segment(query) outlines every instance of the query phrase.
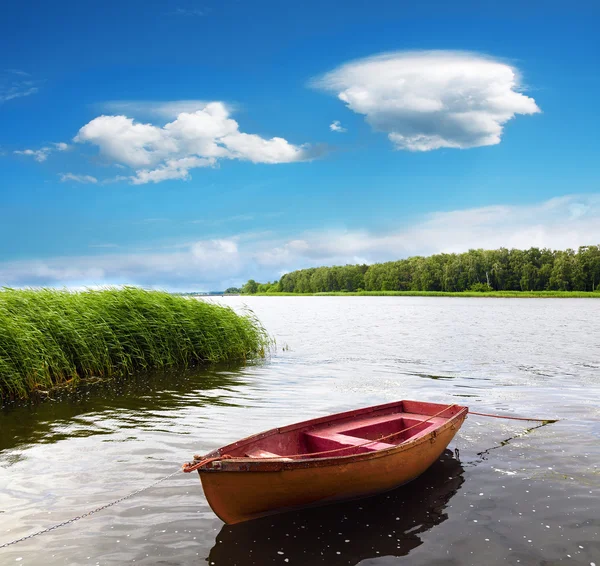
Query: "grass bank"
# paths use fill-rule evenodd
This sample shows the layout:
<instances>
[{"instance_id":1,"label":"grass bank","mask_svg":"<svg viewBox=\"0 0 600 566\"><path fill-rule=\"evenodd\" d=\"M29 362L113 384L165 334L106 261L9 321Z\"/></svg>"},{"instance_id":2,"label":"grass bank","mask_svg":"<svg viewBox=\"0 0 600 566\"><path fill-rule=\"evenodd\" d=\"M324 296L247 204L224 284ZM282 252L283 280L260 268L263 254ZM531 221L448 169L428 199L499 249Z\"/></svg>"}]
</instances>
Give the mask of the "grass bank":
<instances>
[{"instance_id":1,"label":"grass bank","mask_svg":"<svg viewBox=\"0 0 600 566\"><path fill-rule=\"evenodd\" d=\"M95 377L103 378L127 375L140 370L226 361L238 361L264 356L270 343L267 333L253 315L240 316L229 308L197 300L174 296L165 292L147 291L135 288L126 288L75 293L57 290L19 290L5 289L0 292L0 397L26 397L34 390L48 390L66 383L75 384L81 379Z\"/></svg>"},{"instance_id":2,"label":"grass bank","mask_svg":"<svg viewBox=\"0 0 600 566\"><path fill-rule=\"evenodd\" d=\"M278 292L262 293L256 293L255 296L426 296L449 297L474 297L483 298L487 297L506 298L593 298L600 299L600 292L566 291L502 291L480 292L469 291L459 292L417 291L359 291L357 292L331 292L309 293L282 293Z\"/></svg>"}]
</instances>

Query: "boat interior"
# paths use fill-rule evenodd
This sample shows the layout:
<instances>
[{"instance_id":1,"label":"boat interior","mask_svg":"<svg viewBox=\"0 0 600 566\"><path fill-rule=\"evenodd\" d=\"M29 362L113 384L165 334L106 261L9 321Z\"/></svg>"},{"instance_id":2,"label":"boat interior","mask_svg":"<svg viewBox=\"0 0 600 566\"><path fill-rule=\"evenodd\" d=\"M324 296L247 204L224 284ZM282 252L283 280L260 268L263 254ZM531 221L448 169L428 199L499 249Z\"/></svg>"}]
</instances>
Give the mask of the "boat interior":
<instances>
[{"instance_id":1,"label":"boat interior","mask_svg":"<svg viewBox=\"0 0 600 566\"><path fill-rule=\"evenodd\" d=\"M443 410L444 406L432 404L413 402L401 402L397 406L368 412L358 411L350 415L332 419L318 419L299 425L278 429L264 435L257 435L239 443L234 448L227 447L227 453L236 456L260 459L271 459L280 458L284 460L290 455L306 454L306 458L318 458L361 454L387 449L428 434L441 425L463 407L454 407L448 411L447 416L432 416ZM336 452L321 455L317 453L336 449Z\"/></svg>"}]
</instances>

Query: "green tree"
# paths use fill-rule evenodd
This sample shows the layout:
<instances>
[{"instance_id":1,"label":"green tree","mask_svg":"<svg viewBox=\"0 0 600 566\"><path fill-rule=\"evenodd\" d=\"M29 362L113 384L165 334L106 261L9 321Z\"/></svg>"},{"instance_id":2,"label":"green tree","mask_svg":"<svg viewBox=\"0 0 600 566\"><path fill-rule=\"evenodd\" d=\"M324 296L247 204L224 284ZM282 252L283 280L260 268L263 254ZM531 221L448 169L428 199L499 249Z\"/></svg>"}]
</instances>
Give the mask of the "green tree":
<instances>
[{"instance_id":1,"label":"green tree","mask_svg":"<svg viewBox=\"0 0 600 566\"><path fill-rule=\"evenodd\" d=\"M527 250L501 248L497 250L472 249L462 254L437 254L426 257L416 256L405 259L369 265L349 265L303 269L284 274L278 282L258 284L251 279L242 289L243 293L265 292L278 292L300 293L365 290L370 291L404 290L460 292L471 289L533 291L548 289L592 291L600 286L600 245L581 246L578 250L555 251L533 247Z\"/></svg>"},{"instance_id":2,"label":"green tree","mask_svg":"<svg viewBox=\"0 0 600 566\"><path fill-rule=\"evenodd\" d=\"M242 287L242 293L245 294L253 294L257 293L258 289L258 285L256 281L252 279L249 279L246 284Z\"/></svg>"},{"instance_id":3,"label":"green tree","mask_svg":"<svg viewBox=\"0 0 600 566\"><path fill-rule=\"evenodd\" d=\"M572 290L573 282L572 280L574 268L574 262L571 254L572 250L563 251L556 252L555 259L549 282L550 289L564 291Z\"/></svg>"},{"instance_id":4,"label":"green tree","mask_svg":"<svg viewBox=\"0 0 600 566\"><path fill-rule=\"evenodd\" d=\"M595 290L600 283L600 246L583 246L578 249L578 253L577 255L583 281L584 290Z\"/></svg>"}]
</instances>

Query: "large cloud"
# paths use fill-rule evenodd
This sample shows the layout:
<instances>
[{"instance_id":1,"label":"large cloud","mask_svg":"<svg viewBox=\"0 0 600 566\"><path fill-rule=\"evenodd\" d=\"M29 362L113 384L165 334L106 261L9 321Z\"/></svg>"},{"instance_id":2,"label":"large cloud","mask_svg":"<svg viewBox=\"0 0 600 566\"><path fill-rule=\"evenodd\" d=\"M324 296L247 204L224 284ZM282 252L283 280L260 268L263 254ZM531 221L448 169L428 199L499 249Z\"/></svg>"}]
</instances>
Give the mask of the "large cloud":
<instances>
[{"instance_id":1,"label":"large cloud","mask_svg":"<svg viewBox=\"0 0 600 566\"><path fill-rule=\"evenodd\" d=\"M306 147L293 145L281 137L266 139L254 134L241 133L237 121L230 118L230 112L223 102L204 103L204 107L193 112L181 112L175 120L162 126L135 122L132 118L121 115L99 116L81 128L73 141L96 144L103 155L114 162L126 165L134 169L133 184L158 182L168 179L189 179L189 170L194 168L215 166L220 159L236 159L269 164L299 161L310 158Z\"/></svg>"},{"instance_id":2,"label":"large cloud","mask_svg":"<svg viewBox=\"0 0 600 566\"><path fill-rule=\"evenodd\" d=\"M495 249L501 247L527 248L533 246L560 249L600 243L600 195L561 197L533 205L519 206L493 206L431 214L421 221L384 234L365 231L300 233L292 237L282 238L267 234L251 234L185 243L173 249L159 249L150 252L110 253L77 257L68 257L0 263L0 285L18 286L33 285L73 286L107 284L133 284L178 290L216 290L239 284L251 278L263 281L279 278L282 272L310 266L386 261L414 255L425 255L441 252L461 252L473 248Z\"/></svg>"},{"instance_id":3,"label":"large cloud","mask_svg":"<svg viewBox=\"0 0 600 566\"><path fill-rule=\"evenodd\" d=\"M472 53L445 51L388 53L348 63L313 81L314 86L334 92L352 111L366 116L367 122L375 129L386 133L396 148L415 151L426 151L441 148L467 148L499 144L504 124L518 114L533 114L540 111L534 100L520 92L519 74L516 69L504 62Z\"/></svg>"}]
</instances>

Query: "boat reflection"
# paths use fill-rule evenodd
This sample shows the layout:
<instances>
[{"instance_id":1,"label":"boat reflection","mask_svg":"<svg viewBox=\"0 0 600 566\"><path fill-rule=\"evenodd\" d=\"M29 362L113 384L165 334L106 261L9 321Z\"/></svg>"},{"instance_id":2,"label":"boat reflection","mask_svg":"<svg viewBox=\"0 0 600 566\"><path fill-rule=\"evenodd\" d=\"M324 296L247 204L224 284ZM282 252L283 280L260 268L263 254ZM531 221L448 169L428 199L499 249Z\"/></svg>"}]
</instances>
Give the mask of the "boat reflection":
<instances>
[{"instance_id":1,"label":"boat reflection","mask_svg":"<svg viewBox=\"0 0 600 566\"><path fill-rule=\"evenodd\" d=\"M404 556L423 543L419 536L448 518L445 508L452 497L460 488L463 482L463 468L450 450L446 450L435 464L418 479L391 492L370 498L278 515L235 525L223 525L208 558L208 563L216 566L282 564L287 557L290 564L354 565L366 559L387 556Z\"/></svg>"}]
</instances>

